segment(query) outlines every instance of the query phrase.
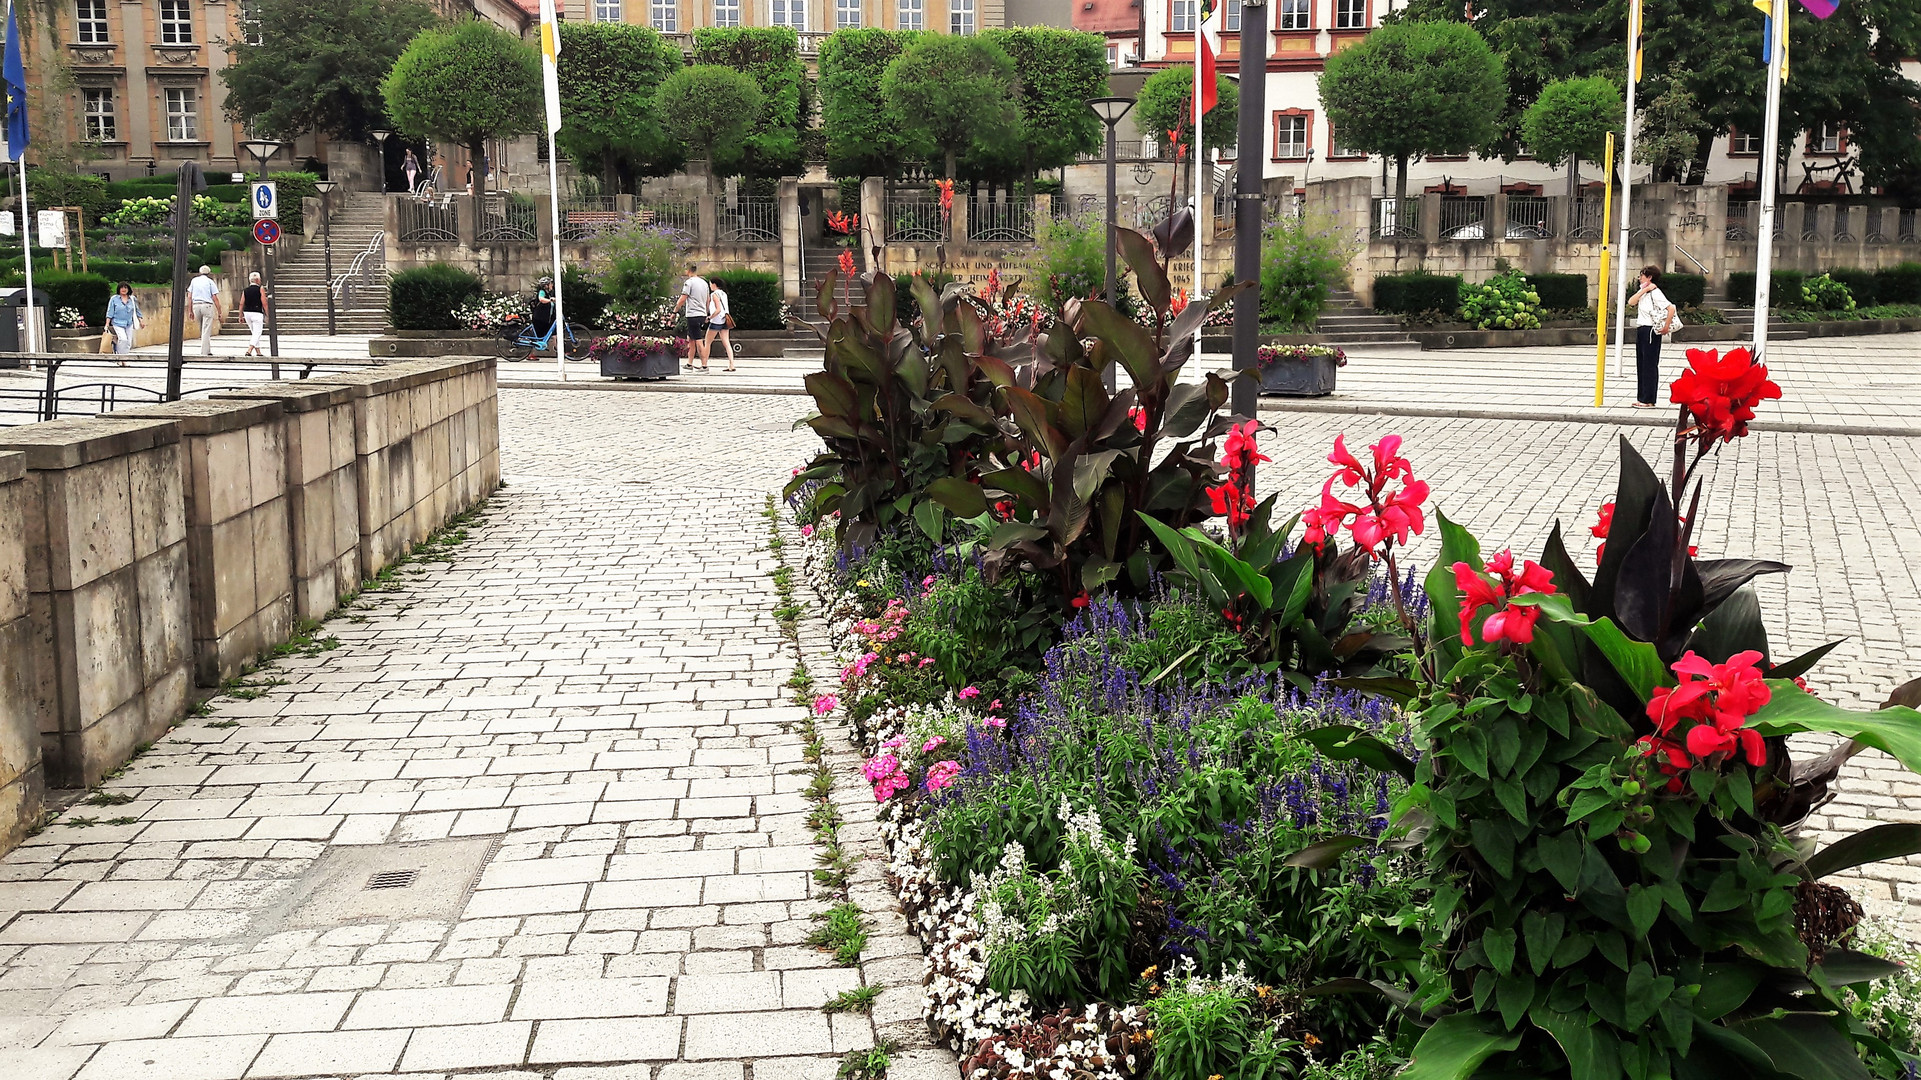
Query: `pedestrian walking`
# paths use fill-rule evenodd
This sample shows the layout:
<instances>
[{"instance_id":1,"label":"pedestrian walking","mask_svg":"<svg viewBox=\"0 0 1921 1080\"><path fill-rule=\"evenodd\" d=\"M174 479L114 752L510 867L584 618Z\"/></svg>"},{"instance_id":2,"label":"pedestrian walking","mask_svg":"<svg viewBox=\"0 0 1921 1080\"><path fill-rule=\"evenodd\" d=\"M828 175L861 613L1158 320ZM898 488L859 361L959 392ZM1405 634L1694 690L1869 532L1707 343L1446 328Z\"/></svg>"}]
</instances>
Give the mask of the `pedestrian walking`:
<instances>
[{"instance_id":1,"label":"pedestrian walking","mask_svg":"<svg viewBox=\"0 0 1921 1080\"><path fill-rule=\"evenodd\" d=\"M213 356L211 342L217 328L218 320L224 316L221 308L218 285L211 276L211 266L201 265L197 276L189 283L189 299L193 316L199 321L201 356Z\"/></svg>"},{"instance_id":2,"label":"pedestrian walking","mask_svg":"<svg viewBox=\"0 0 1921 1080\"><path fill-rule=\"evenodd\" d=\"M709 355L706 340L707 318L711 287L707 281L699 275L696 263L688 263L686 277L674 310L685 319L685 327L690 349L686 370L690 372L696 370L705 373L708 369ZM697 354L700 362L697 369L692 362Z\"/></svg>"},{"instance_id":3,"label":"pedestrian walking","mask_svg":"<svg viewBox=\"0 0 1921 1080\"><path fill-rule=\"evenodd\" d=\"M108 324L114 335L114 353L119 354L130 354L134 349L134 331L145 323L130 283L122 280L117 286L116 293L109 301L106 314ZM122 360L119 364L126 367L126 361Z\"/></svg>"},{"instance_id":4,"label":"pedestrian walking","mask_svg":"<svg viewBox=\"0 0 1921 1080\"><path fill-rule=\"evenodd\" d=\"M408 148L405 153L401 168L406 180L408 193L413 194L416 189L421 166L412 149Z\"/></svg>"},{"instance_id":5,"label":"pedestrian walking","mask_svg":"<svg viewBox=\"0 0 1921 1080\"><path fill-rule=\"evenodd\" d=\"M1672 332L1678 323L1678 312L1658 286L1663 272L1656 266L1648 265L1639 274L1639 288L1629 300L1637 305L1636 335L1637 395L1633 408L1655 408L1660 380L1660 352L1663 336Z\"/></svg>"},{"instance_id":6,"label":"pedestrian walking","mask_svg":"<svg viewBox=\"0 0 1921 1080\"><path fill-rule=\"evenodd\" d=\"M704 343L705 351L711 355L712 347L717 337L727 359L727 365L724 371L730 373L735 371L735 356L731 344L729 332L734 324L730 311L728 295L719 281L710 282L706 338Z\"/></svg>"},{"instance_id":7,"label":"pedestrian walking","mask_svg":"<svg viewBox=\"0 0 1921 1080\"><path fill-rule=\"evenodd\" d=\"M242 314L250 333L250 343L246 355L251 356L266 355L261 350L261 341L267 318L267 298L261 283L261 274L252 271L249 275L249 283L243 294Z\"/></svg>"}]
</instances>

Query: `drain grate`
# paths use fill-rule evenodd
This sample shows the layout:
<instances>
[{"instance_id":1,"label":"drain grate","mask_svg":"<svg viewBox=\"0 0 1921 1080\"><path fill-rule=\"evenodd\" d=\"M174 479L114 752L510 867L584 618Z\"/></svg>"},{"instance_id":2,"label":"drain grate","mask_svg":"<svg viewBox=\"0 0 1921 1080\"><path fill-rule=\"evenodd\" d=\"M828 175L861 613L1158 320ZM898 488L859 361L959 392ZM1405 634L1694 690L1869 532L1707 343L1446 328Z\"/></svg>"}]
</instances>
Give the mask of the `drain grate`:
<instances>
[{"instance_id":1,"label":"drain grate","mask_svg":"<svg viewBox=\"0 0 1921 1080\"><path fill-rule=\"evenodd\" d=\"M382 871L370 877L364 889L368 890L401 889L411 887L417 881L420 871L416 869Z\"/></svg>"}]
</instances>

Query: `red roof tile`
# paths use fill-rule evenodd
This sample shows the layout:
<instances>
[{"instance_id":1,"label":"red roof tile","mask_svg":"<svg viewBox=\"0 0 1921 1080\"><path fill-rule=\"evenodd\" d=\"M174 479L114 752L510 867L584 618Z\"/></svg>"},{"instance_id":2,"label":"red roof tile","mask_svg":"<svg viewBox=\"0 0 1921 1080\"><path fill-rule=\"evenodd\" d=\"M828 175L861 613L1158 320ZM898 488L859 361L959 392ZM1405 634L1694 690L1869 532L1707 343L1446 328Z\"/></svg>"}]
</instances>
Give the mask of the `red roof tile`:
<instances>
[{"instance_id":1,"label":"red roof tile","mask_svg":"<svg viewBox=\"0 0 1921 1080\"><path fill-rule=\"evenodd\" d=\"M1068 0L1073 5L1072 24L1076 30L1100 33L1135 31L1140 25L1140 0Z\"/></svg>"}]
</instances>

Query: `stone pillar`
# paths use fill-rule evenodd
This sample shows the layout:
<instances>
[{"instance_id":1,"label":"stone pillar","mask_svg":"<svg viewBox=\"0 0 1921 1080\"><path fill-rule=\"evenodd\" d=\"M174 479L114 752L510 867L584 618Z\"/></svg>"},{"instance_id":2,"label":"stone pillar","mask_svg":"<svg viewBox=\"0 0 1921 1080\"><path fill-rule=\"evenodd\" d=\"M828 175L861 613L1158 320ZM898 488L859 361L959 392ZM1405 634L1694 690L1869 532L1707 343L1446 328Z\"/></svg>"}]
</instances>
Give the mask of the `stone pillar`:
<instances>
[{"instance_id":1,"label":"stone pillar","mask_svg":"<svg viewBox=\"0 0 1921 1080\"><path fill-rule=\"evenodd\" d=\"M637 197L630 193L614 195L614 207L617 213L632 214L637 212Z\"/></svg>"},{"instance_id":2,"label":"stone pillar","mask_svg":"<svg viewBox=\"0 0 1921 1080\"><path fill-rule=\"evenodd\" d=\"M0 449L25 453L25 511L19 518L25 525L29 624L33 647L27 673L32 714L39 717L42 753L50 786L91 787L128 758L138 744L154 740L187 714L192 675L184 463L178 423L103 417L46 422L0 431Z\"/></svg>"},{"instance_id":3,"label":"stone pillar","mask_svg":"<svg viewBox=\"0 0 1921 1080\"><path fill-rule=\"evenodd\" d=\"M553 224L553 198L550 192L543 190L534 195L535 207L537 240L540 250L536 261L547 262L552 251L555 238Z\"/></svg>"},{"instance_id":4,"label":"stone pillar","mask_svg":"<svg viewBox=\"0 0 1921 1080\"><path fill-rule=\"evenodd\" d=\"M971 200L966 192L959 188L957 183L951 208L950 225L948 236L950 242L957 244L969 241L969 212L971 208Z\"/></svg>"},{"instance_id":5,"label":"stone pillar","mask_svg":"<svg viewBox=\"0 0 1921 1080\"><path fill-rule=\"evenodd\" d=\"M128 128L122 133L128 142L129 175L139 175L144 171L142 159L153 161L156 157L154 126L156 113L160 106L156 104L157 91L151 88L146 72L147 57L135 55L136 44L147 42L149 37L145 22L146 12L150 7L145 0L121 0L120 9L121 24L119 37L120 61L126 67L126 96L123 119Z\"/></svg>"},{"instance_id":6,"label":"stone pillar","mask_svg":"<svg viewBox=\"0 0 1921 1080\"><path fill-rule=\"evenodd\" d=\"M466 195L454 195L452 201L456 216L456 228L458 246L472 251L479 247L478 237L479 229L479 201L476 196Z\"/></svg>"},{"instance_id":7,"label":"stone pillar","mask_svg":"<svg viewBox=\"0 0 1921 1080\"><path fill-rule=\"evenodd\" d=\"M1823 203L1814 206L1813 222L1811 228L1817 243L1824 245L1831 243L1836 234L1836 206L1832 203Z\"/></svg>"},{"instance_id":8,"label":"stone pillar","mask_svg":"<svg viewBox=\"0 0 1921 1080\"><path fill-rule=\"evenodd\" d=\"M696 197L697 225L697 243L700 248L710 250L717 244L717 209L715 197L711 194L704 193Z\"/></svg>"},{"instance_id":9,"label":"stone pillar","mask_svg":"<svg viewBox=\"0 0 1921 1080\"><path fill-rule=\"evenodd\" d=\"M1429 192L1420 195L1420 235L1423 242L1430 245L1438 243L1440 239L1440 213L1442 196L1438 193ZM1397 206L1395 215L1399 216L1400 208Z\"/></svg>"},{"instance_id":10,"label":"stone pillar","mask_svg":"<svg viewBox=\"0 0 1921 1080\"><path fill-rule=\"evenodd\" d=\"M1551 231L1551 240L1557 244L1565 242L1570 231L1575 228L1573 202L1565 196L1549 196L1549 220Z\"/></svg>"},{"instance_id":11,"label":"stone pillar","mask_svg":"<svg viewBox=\"0 0 1921 1080\"><path fill-rule=\"evenodd\" d=\"M868 177L863 179L860 186L861 244L861 260L870 272L875 270L888 271L886 241L887 230L886 209L886 186L884 178ZM878 248L881 253L876 266L873 252Z\"/></svg>"},{"instance_id":12,"label":"stone pillar","mask_svg":"<svg viewBox=\"0 0 1921 1080\"><path fill-rule=\"evenodd\" d=\"M802 235L797 178L784 178L779 181L778 191L781 244L781 272L783 296L789 302L798 306L802 299L802 264L801 253Z\"/></svg>"},{"instance_id":13,"label":"stone pillar","mask_svg":"<svg viewBox=\"0 0 1921 1080\"><path fill-rule=\"evenodd\" d=\"M27 540L20 528L0 528L0 854L40 826L44 811L45 779L40 735L35 722L31 659L34 653L29 607ZM0 521L25 522L29 500L25 455L18 453L0 453Z\"/></svg>"}]
</instances>

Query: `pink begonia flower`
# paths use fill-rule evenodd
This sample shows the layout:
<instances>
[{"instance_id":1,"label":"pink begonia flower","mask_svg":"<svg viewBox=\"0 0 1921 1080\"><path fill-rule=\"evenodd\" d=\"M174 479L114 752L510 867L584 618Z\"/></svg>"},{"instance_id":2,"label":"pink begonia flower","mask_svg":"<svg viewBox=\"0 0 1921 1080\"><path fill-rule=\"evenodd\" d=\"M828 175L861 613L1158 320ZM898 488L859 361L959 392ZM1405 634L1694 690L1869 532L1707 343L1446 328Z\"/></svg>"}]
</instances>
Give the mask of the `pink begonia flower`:
<instances>
[{"instance_id":1,"label":"pink begonia flower","mask_svg":"<svg viewBox=\"0 0 1921 1080\"><path fill-rule=\"evenodd\" d=\"M1002 718L991 716L985 720L987 726L998 729L1005 728L1007 724L1006 720Z\"/></svg>"},{"instance_id":2,"label":"pink begonia flower","mask_svg":"<svg viewBox=\"0 0 1921 1080\"><path fill-rule=\"evenodd\" d=\"M959 690L958 697L962 700L968 700L980 696L980 690L972 685Z\"/></svg>"},{"instance_id":3,"label":"pink begonia flower","mask_svg":"<svg viewBox=\"0 0 1921 1080\"><path fill-rule=\"evenodd\" d=\"M931 793L936 792L952 784L961 770L959 762L951 760L938 762L928 768L925 783L926 790Z\"/></svg>"},{"instance_id":4,"label":"pink begonia flower","mask_svg":"<svg viewBox=\"0 0 1921 1080\"><path fill-rule=\"evenodd\" d=\"M930 753L938 747L945 744L947 740L943 737L937 735L932 737L923 745L922 754Z\"/></svg>"},{"instance_id":5,"label":"pink begonia flower","mask_svg":"<svg viewBox=\"0 0 1921 1080\"><path fill-rule=\"evenodd\" d=\"M900 735L887 740L881 744L884 749L895 749L905 744L907 740L906 735Z\"/></svg>"},{"instance_id":6,"label":"pink begonia flower","mask_svg":"<svg viewBox=\"0 0 1921 1080\"><path fill-rule=\"evenodd\" d=\"M863 766L863 774L870 782L878 784L886 778L900 772L900 762L893 754L881 754L870 759Z\"/></svg>"},{"instance_id":7,"label":"pink begonia flower","mask_svg":"<svg viewBox=\"0 0 1921 1080\"><path fill-rule=\"evenodd\" d=\"M990 711L998 711L1002 706L1002 702L997 698L990 702L988 707Z\"/></svg>"},{"instance_id":8,"label":"pink begonia flower","mask_svg":"<svg viewBox=\"0 0 1921 1080\"><path fill-rule=\"evenodd\" d=\"M800 529L800 535L804 538L811 538L814 532L813 526L809 525L803 525Z\"/></svg>"},{"instance_id":9,"label":"pink begonia flower","mask_svg":"<svg viewBox=\"0 0 1921 1080\"><path fill-rule=\"evenodd\" d=\"M840 704L836 695L828 694L817 697L813 707L816 716L824 716L833 711Z\"/></svg>"},{"instance_id":10,"label":"pink begonia flower","mask_svg":"<svg viewBox=\"0 0 1921 1080\"><path fill-rule=\"evenodd\" d=\"M921 668L934 664L936 662L931 658L924 658L919 661L917 666Z\"/></svg>"}]
</instances>

